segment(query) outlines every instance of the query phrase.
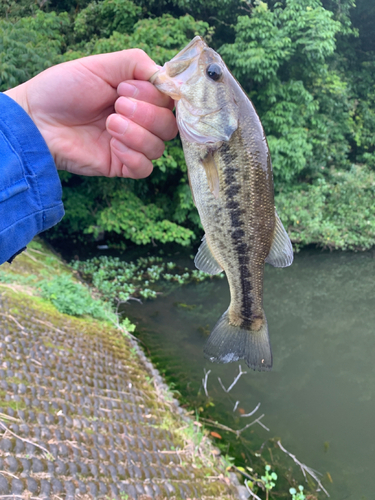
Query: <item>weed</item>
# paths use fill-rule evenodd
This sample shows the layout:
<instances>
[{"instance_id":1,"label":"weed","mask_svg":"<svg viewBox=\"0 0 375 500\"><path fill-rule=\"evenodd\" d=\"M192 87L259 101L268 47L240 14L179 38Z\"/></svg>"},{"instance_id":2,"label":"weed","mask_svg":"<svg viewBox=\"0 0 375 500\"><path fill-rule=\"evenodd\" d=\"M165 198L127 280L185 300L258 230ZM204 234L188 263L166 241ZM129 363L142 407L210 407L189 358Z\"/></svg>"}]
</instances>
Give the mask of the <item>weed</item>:
<instances>
[{"instance_id":1,"label":"weed","mask_svg":"<svg viewBox=\"0 0 375 500\"><path fill-rule=\"evenodd\" d=\"M249 491L253 492L253 487L260 484L263 486L266 492L266 500L269 500L269 494L272 489L276 486L277 475L275 472L271 472L271 468L270 465L265 465L265 474L260 478L262 479L257 479L253 482L248 480L245 481L245 485ZM256 498L260 498L257 495Z\"/></svg>"},{"instance_id":2,"label":"weed","mask_svg":"<svg viewBox=\"0 0 375 500\"><path fill-rule=\"evenodd\" d=\"M294 488L290 488L289 491L292 496L292 500L305 500L306 498L306 497L303 492L304 488L302 485L298 486L298 493L297 490Z\"/></svg>"},{"instance_id":3,"label":"weed","mask_svg":"<svg viewBox=\"0 0 375 500\"><path fill-rule=\"evenodd\" d=\"M124 318L121 322L121 325L127 332L132 333L135 331L136 327L128 318Z\"/></svg>"},{"instance_id":4,"label":"weed","mask_svg":"<svg viewBox=\"0 0 375 500\"><path fill-rule=\"evenodd\" d=\"M88 289L80 283L74 282L70 275L65 274L56 277L51 280L43 280L39 282L38 287L40 289L42 297L51 301L60 312L74 316L80 316L89 315L97 319L107 320L110 312L109 306L98 300L93 299Z\"/></svg>"},{"instance_id":5,"label":"weed","mask_svg":"<svg viewBox=\"0 0 375 500\"><path fill-rule=\"evenodd\" d=\"M200 282L212 277L208 274L201 271L182 268L171 262L165 262L159 257L140 258L135 262L126 262L114 257L101 256L85 261L75 261L71 263L72 268L80 272L84 279L93 284L100 292L105 299L115 303L118 301L126 301L130 298L135 298L139 297L145 299L156 298L158 292L161 287L164 289L174 287L188 283L193 281ZM175 270L175 274L170 273L171 270Z\"/></svg>"},{"instance_id":6,"label":"weed","mask_svg":"<svg viewBox=\"0 0 375 500\"><path fill-rule=\"evenodd\" d=\"M274 488L276 483L274 481L278 480L277 479L277 475L275 472L271 472L270 473L271 469L270 465L266 465L265 468L265 475L260 477L262 480L266 489L266 491L270 491ZM268 499L268 494L267 497Z\"/></svg>"}]
</instances>

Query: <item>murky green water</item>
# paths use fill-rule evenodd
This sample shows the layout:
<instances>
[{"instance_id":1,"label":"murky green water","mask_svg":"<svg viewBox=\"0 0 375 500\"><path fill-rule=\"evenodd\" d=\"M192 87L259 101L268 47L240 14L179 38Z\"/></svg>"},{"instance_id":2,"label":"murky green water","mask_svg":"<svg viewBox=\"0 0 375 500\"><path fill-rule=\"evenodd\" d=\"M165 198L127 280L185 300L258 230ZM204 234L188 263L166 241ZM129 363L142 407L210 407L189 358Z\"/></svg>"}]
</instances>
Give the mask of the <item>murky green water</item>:
<instances>
[{"instance_id":1,"label":"murky green water","mask_svg":"<svg viewBox=\"0 0 375 500\"><path fill-rule=\"evenodd\" d=\"M194 398L201 384L204 369L211 369L207 387L222 423L237 429L264 413L262 422L269 428L270 432L256 425L250 429L260 443L272 435L280 437L284 446L310 467L331 475L333 483L324 482L333 499L375 499L375 254L326 253L315 251L306 251L297 255L293 266L287 269L266 268L264 304L269 326L274 358L273 372L260 373L248 370L229 394L224 393L218 382L219 376L227 388L238 372L238 364L214 365L204 359L202 353L207 330L211 329L229 303L229 292L226 279L216 279L206 283L184 286L174 293L143 304L132 304L127 310L138 323L141 337L157 361L168 362L168 374L180 382L179 387L183 387L185 396ZM238 407L249 413L259 402L260 408L252 418L240 418ZM233 409L236 401L241 401L234 413Z\"/></svg>"}]
</instances>

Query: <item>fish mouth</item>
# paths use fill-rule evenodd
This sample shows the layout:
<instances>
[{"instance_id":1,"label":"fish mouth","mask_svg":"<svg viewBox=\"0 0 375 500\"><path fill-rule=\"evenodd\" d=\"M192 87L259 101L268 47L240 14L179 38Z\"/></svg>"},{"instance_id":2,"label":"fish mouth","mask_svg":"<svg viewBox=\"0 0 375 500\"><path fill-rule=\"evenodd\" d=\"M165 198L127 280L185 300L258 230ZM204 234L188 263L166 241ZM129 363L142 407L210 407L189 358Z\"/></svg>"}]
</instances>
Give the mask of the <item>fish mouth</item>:
<instances>
[{"instance_id":1,"label":"fish mouth","mask_svg":"<svg viewBox=\"0 0 375 500\"><path fill-rule=\"evenodd\" d=\"M201 54L208 46L200 36L196 36L191 42L172 59L169 62L165 63L163 67L152 76L149 81L157 87L162 92L170 96L172 99L177 100L181 99L182 95L180 90L181 86L188 82L193 76L197 70L199 58Z\"/></svg>"}]
</instances>

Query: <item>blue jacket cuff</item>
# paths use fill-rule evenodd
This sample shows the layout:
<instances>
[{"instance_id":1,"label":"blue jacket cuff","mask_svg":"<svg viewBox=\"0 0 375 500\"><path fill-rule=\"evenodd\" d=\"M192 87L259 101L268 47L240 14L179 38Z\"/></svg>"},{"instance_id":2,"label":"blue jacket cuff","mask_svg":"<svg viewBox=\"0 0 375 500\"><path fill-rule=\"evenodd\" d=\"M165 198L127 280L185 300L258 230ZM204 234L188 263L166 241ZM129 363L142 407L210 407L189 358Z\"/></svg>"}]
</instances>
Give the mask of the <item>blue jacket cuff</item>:
<instances>
[{"instance_id":1,"label":"blue jacket cuff","mask_svg":"<svg viewBox=\"0 0 375 500\"><path fill-rule=\"evenodd\" d=\"M61 185L54 161L41 134L27 113L14 101L5 94L0 93L0 264L8 260L31 241L35 235L48 229L60 221L64 214Z\"/></svg>"}]
</instances>

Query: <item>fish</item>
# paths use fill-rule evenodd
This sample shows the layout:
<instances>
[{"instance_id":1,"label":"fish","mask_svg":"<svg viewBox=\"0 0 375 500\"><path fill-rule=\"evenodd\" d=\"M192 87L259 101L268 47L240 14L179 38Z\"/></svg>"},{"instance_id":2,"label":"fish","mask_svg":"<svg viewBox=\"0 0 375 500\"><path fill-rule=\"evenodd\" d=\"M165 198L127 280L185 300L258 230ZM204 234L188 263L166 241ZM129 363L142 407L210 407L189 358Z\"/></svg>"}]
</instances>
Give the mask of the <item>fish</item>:
<instances>
[{"instance_id":1,"label":"fish","mask_svg":"<svg viewBox=\"0 0 375 500\"><path fill-rule=\"evenodd\" d=\"M212 275L225 271L230 289L230 305L215 325L204 347L204 356L213 362L227 363L244 359L249 367L255 370L263 371L272 369L273 360L266 316L263 307L263 281L265 262L279 268L291 265L293 261L293 248L288 235L275 209L272 166L270 153L263 127L252 103L219 54L207 45L203 38L196 36L189 44L152 76L150 80L158 90L168 95L175 100L176 118L188 171L188 176L194 202L197 208L205 233L194 261L198 269Z\"/></svg>"}]
</instances>

